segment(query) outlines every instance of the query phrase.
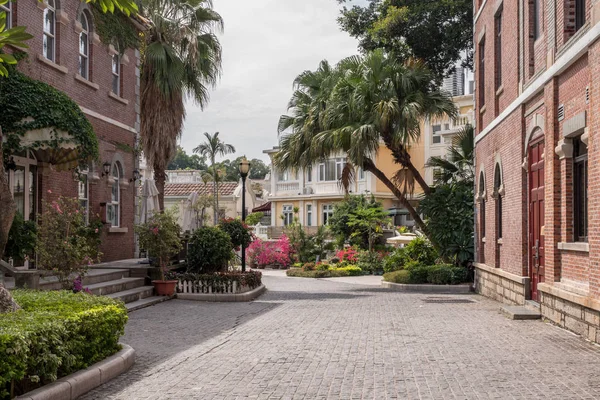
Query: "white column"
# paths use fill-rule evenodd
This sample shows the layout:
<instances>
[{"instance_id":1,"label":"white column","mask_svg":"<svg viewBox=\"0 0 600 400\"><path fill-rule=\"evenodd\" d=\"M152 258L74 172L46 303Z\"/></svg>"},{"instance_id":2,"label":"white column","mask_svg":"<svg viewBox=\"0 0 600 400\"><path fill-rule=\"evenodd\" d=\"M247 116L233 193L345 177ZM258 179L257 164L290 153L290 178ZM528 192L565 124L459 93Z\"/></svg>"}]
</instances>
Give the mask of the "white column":
<instances>
[{"instance_id":1,"label":"white column","mask_svg":"<svg viewBox=\"0 0 600 400\"><path fill-rule=\"evenodd\" d=\"M306 221L305 215L306 213L305 204L304 200L300 200L299 203L299 211L298 215L299 221L301 225L305 225L305 219Z\"/></svg>"}]
</instances>

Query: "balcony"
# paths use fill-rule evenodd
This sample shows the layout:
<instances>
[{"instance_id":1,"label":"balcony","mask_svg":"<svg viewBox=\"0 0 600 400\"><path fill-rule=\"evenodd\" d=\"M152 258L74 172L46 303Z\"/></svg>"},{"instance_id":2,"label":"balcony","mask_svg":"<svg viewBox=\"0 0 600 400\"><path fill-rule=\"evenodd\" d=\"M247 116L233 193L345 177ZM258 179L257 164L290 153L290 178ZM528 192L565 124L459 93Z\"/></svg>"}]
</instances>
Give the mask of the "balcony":
<instances>
[{"instance_id":1,"label":"balcony","mask_svg":"<svg viewBox=\"0 0 600 400\"><path fill-rule=\"evenodd\" d=\"M278 182L276 185L276 192L277 194L282 193L286 193L295 192L297 195L300 190L300 186L299 182Z\"/></svg>"}]
</instances>

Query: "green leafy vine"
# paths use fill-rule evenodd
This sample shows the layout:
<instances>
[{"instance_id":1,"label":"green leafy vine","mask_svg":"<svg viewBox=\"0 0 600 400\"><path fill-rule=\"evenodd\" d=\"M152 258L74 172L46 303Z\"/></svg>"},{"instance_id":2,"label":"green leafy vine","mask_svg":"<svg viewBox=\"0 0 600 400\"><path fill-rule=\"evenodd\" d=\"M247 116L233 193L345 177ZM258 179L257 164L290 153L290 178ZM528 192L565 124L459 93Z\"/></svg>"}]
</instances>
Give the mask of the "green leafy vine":
<instances>
[{"instance_id":1,"label":"green leafy vine","mask_svg":"<svg viewBox=\"0 0 600 400\"><path fill-rule=\"evenodd\" d=\"M89 161L97 159L99 155L98 141L92 126L76 103L64 93L43 82L32 79L13 69L8 76L0 78L0 123L6 140L3 144L4 156L17 153L24 150L53 149L59 149L67 142L75 143L78 150L77 157L80 165L86 165ZM51 139L40 140L24 145L21 139L26 132L49 128L54 129ZM68 138L55 133L57 131L68 132Z\"/></svg>"},{"instance_id":2,"label":"green leafy vine","mask_svg":"<svg viewBox=\"0 0 600 400\"><path fill-rule=\"evenodd\" d=\"M102 12L99 5L96 4L91 6L92 13L94 18L96 31L99 36L101 41L106 44L118 44L119 51L122 53L128 48L137 49L139 46L140 37L138 31L129 18L122 13L106 13Z\"/></svg>"}]
</instances>

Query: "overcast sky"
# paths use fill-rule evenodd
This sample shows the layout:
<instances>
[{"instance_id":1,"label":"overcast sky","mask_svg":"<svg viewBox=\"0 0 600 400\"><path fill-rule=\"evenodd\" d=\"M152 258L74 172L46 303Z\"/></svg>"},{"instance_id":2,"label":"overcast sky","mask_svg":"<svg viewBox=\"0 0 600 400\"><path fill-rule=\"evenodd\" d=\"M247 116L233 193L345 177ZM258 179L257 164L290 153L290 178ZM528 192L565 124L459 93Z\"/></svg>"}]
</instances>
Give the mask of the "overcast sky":
<instances>
[{"instance_id":1,"label":"overcast sky","mask_svg":"<svg viewBox=\"0 0 600 400\"><path fill-rule=\"evenodd\" d=\"M224 33L220 38L223 49L223 72L221 80L211 95L210 102L203 112L191 103L187 105L187 116L181 143L188 153L203 140L203 132L219 132L222 139L236 147L237 153L229 158L245 155L249 158L260 158L268 162L268 157L262 151L277 145L277 124L280 115L286 112L286 106L291 96L293 79L301 72L308 69L314 70L324 58L335 64L343 58L357 53L357 41L339 29L336 19L339 14L339 4L334 0L214 0L214 9L221 14L225 23Z\"/></svg>"}]
</instances>

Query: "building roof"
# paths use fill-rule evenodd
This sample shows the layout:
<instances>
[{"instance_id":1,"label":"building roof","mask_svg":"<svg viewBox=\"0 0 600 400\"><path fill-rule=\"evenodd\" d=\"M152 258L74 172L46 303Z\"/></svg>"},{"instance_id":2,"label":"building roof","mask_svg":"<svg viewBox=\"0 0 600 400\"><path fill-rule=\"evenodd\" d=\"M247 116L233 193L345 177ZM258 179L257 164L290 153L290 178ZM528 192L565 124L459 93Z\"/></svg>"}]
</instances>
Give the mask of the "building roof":
<instances>
[{"instance_id":1,"label":"building roof","mask_svg":"<svg viewBox=\"0 0 600 400\"><path fill-rule=\"evenodd\" d=\"M270 212L271 210L271 202L266 202L268 203L265 203L252 209L252 212Z\"/></svg>"},{"instance_id":2,"label":"building roof","mask_svg":"<svg viewBox=\"0 0 600 400\"><path fill-rule=\"evenodd\" d=\"M201 183L165 183L165 197L188 197L191 193L196 192L201 195L210 195L214 193L214 189L213 182L208 182L207 184ZM218 187L220 196L232 196L238 186L238 182L221 182Z\"/></svg>"}]
</instances>

